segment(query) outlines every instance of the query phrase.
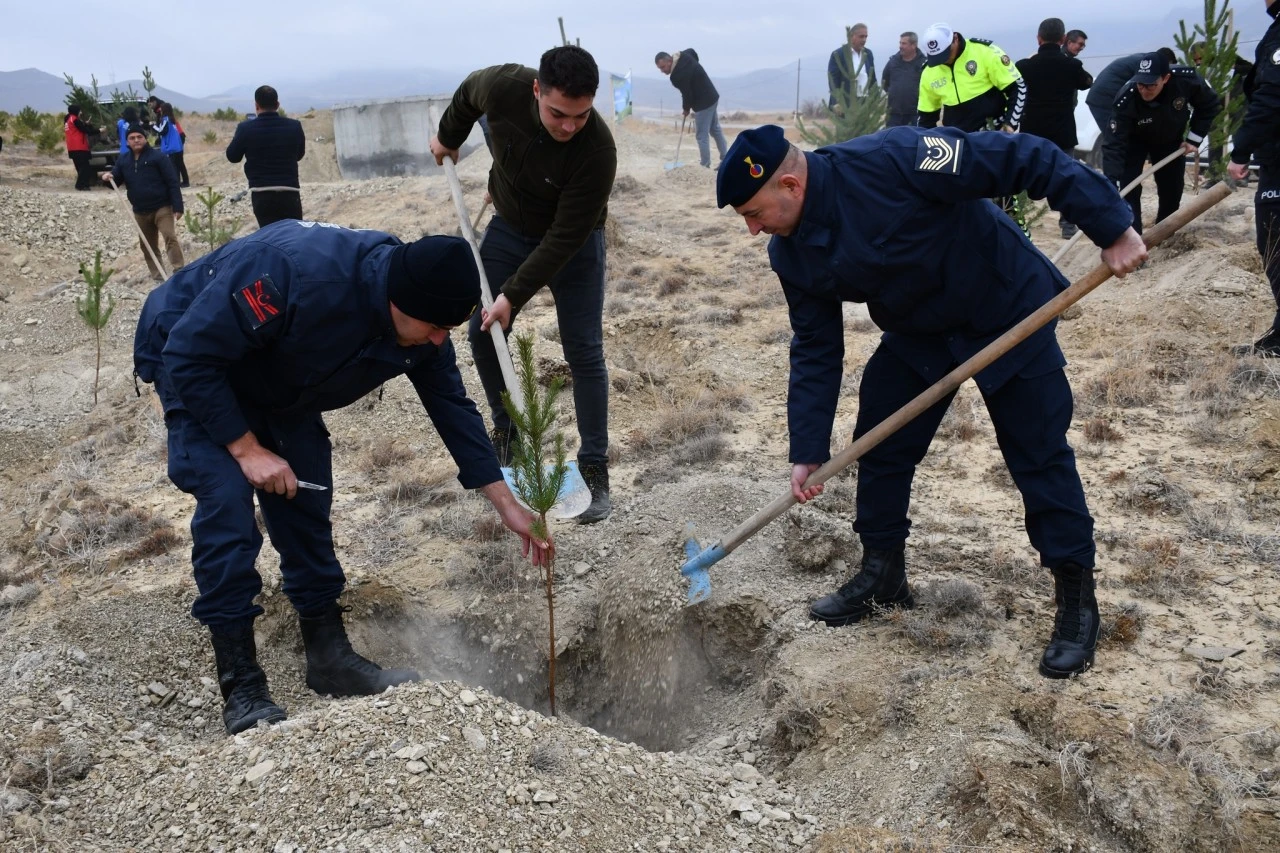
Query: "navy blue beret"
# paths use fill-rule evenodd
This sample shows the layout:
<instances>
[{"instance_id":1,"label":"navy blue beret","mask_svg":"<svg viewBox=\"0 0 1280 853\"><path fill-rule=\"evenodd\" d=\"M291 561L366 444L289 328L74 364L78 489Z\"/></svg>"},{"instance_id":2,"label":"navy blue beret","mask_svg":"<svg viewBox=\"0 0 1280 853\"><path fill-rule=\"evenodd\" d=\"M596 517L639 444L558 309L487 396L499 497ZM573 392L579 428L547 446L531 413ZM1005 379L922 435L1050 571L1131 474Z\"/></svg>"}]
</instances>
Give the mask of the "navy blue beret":
<instances>
[{"instance_id":1,"label":"navy blue beret","mask_svg":"<svg viewBox=\"0 0 1280 853\"><path fill-rule=\"evenodd\" d=\"M732 206L736 207L746 203L763 187L783 162L790 147L784 136L784 129L775 125L767 125L742 132L724 156L718 170L716 186L718 207Z\"/></svg>"}]
</instances>

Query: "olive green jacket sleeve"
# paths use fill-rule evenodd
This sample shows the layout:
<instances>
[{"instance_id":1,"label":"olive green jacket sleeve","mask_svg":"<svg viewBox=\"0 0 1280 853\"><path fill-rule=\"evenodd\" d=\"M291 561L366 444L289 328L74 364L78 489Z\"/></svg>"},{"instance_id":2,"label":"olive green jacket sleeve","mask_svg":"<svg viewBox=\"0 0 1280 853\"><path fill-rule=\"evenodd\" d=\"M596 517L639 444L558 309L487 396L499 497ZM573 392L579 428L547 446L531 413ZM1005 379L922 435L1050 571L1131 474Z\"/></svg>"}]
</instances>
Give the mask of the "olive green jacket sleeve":
<instances>
[{"instance_id":1,"label":"olive green jacket sleeve","mask_svg":"<svg viewBox=\"0 0 1280 853\"><path fill-rule=\"evenodd\" d=\"M556 142L543 127L532 91L536 71L514 64L477 70L465 79L440 121L439 140L448 148L460 147L481 115L488 116L494 162L489 175L489 189L497 214L522 235L540 240L537 246L499 290L518 308L553 278L586 241L593 229L603 226L617 165L616 146L605 119L593 110L584 127L567 142Z\"/></svg>"}]
</instances>

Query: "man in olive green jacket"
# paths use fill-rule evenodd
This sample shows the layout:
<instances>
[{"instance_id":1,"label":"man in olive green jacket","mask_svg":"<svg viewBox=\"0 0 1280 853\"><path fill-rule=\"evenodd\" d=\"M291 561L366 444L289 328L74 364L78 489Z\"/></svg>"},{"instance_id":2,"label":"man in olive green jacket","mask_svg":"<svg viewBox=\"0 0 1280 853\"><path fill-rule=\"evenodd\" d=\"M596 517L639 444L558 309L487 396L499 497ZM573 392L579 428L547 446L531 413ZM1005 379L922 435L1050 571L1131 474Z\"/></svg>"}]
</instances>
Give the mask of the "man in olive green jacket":
<instances>
[{"instance_id":1,"label":"man in olive green jacket","mask_svg":"<svg viewBox=\"0 0 1280 853\"><path fill-rule=\"evenodd\" d=\"M480 251L488 282L498 288L492 308L474 315L468 330L472 353L493 415L492 439L503 465L509 465L513 428L500 399L505 386L488 329L496 321L508 334L519 311L542 286L549 286L555 300L561 344L571 372L580 443L577 463L592 493L592 504L577 520L591 524L609 515L607 400L608 380L603 350L602 318L605 271L603 228L617 163L616 147L606 121L591 106L599 83L599 70L588 52L574 45L546 51L537 70L516 64L489 67L470 74L455 93L429 146L439 165L447 156L455 160L474 123L484 116L490 126L493 161L487 186L496 212L486 229Z\"/></svg>"}]
</instances>

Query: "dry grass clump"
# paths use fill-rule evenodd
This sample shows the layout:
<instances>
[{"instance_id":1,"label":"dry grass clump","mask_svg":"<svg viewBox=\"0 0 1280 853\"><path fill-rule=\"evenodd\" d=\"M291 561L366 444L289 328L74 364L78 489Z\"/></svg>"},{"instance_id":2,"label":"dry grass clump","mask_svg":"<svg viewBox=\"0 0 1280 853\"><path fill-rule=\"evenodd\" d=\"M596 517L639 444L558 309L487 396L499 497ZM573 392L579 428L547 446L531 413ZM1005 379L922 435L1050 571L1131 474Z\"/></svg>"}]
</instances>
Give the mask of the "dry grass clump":
<instances>
[{"instance_id":1,"label":"dry grass clump","mask_svg":"<svg viewBox=\"0 0 1280 853\"><path fill-rule=\"evenodd\" d=\"M1083 426L1083 434L1086 441L1093 443L1120 443L1125 437L1104 418L1096 417L1085 422Z\"/></svg>"},{"instance_id":2,"label":"dry grass clump","mask_svg":"<svg viewBox=\"0 0 1280 853\"><path fill-rule=\"evenodd\" d=\"M917 589L918 607L912 610L897 609L886 611L885 618L896 634L916 647L946 652L957 652L984 647L990 642L991 632L982 609L981 593L975 585L959 579Z\"/></svg>"},{"instance_id":3,"label":"dry grass clump","mask_svg":"<svg viewBox=\"0 0 1280 853\"><path fill-rule=\"evenodd\" d=\"M806 571L826 571L835 560L843 560L847 566L852 566L858 558L860 546L848 522L829 514L817 506L801 505L789 510L781 523L783 538L783 552L788 564Z\"/></svg>"},{"instance_id":4,"label":"dry grass clump","mask_svg":"<svg viewBox=\"0 0 1280 853\"><path fill-rule=\"evenodd\" d=\"M638 428L631 432L630 442L633 449L644 451L658 451L665 450L693 439L719 436L734 423L728 411L716 402L714 395L704 393L684 405L662 413L654 426L648 429Z\"/></svg>"},{"instance_id":5,"label":"dry grass clump","mask_svg":"<svg viewBox=\"0 0 1280 853\"><path fill-rule=\"evenodd\" d=\"M91 489L81 490L74 486L54 492L52 506L60 509L47 528L36 536L36 546L47 555L66 559L95 573L108 566L113 550L131 543L135 546L120 553L127 559L162 554L181 541L166 519L154 517L148 509L131 506L119 500L108 500L92 493ZM76 500L75 494L85 494L84 499Z\"/></svg>"},{"instance_id":6,"label":"dry grass clump","mask_svg":"<svg viewBox=\"0 0 1280 853\"><path fill-rule=\"evenodd\" d=\"M685 290L688 286L689 282L685 276L677 274L665 276L657 288L657 296L662 297L670 296Z\"/></svg>"},{"instance_id":7,"label":"dry grass clump","mask_svg":"<svg viewBox=\"0 0 1280 853\"><path fill-rule=\"evenodd\" d=\"M413 452L398 439L390 436L379 436L369 447L365 456L366 470L371 472L385 470L389 468L407 463L414 458Z\"/></svg>"},{"instance_id":8,"label":"dry grass clump","mask_svg":"<svg viewBox=\"0 0 1280 853\"><path fill-rule=\"evenodd\" d=\"M18 739L6 738L0 742L0 773L4 773L6 786L40 793L68 782L84 778L92 767L92 758L81 744L68 744L56 726L49 726L37 731L32 731Z\"/></svg>"},{"instance_id":9,"label":"dry grass clump","mask_svg":"<svg viewBox=\"0 0 1280 853\"><path fill-rule=\"evenodd\" d=\"M698 310L692 317L694 323L715 327L721 327L741 324L743 317L742 310L735 308L731 308L711 306L706 306Z\"/></svg>"},{"instance_id":10,"label":"dry grass clump","mask_svg":"<svg viewBox=\"0 0 1280 853\"><path fill-rule=\"evenodd\" d=\"M1185 594L1198 588L1201 582L1200 572L1184 557L1182 546L1174 538L1164 535L1154 535L1140 538L1129 555L1127 580L1134 591L1163 603L1168 603Z\"/></svg>"},{"instance_id":11,"label":"dry grass clump","mask_svg":"<svg viewBox=\"0 0 1280 853\"><path fill-rule=\"evenodd\" d=\"M1133 644L1141 633L1145 623L1145 614L1136 602L1128 602L1121 605L1115 613L1104 613L1101 620L1100 631L1100 641L1106 645L1125 646Z\"/></svg>"},{"instance_id":12,"label":"dry grass clump","mask_svg":"<svg viewBox=\"0 0 1280 853\"><path fill-rule=\"evenodd\" d=\"M163 555L184 542L183 537L166 524L154 528L126 551L122 555L125 560L134 560L157 557Z\"/></svg>"},{"instance_id":13,"label":"dry grass clump","mask_svg":"<svg viewBox=\"0 0 1280 853\"><path fill-rule=\"evenodd\" d=\"M1048 587L1050 573L1037 565L1014 549L1004 545L996 545L992 551L986 574L1005 585L1025 588Z\"/></svg>"},{"instance_id":14,"label":"dry grass clump","mask_svg":"<svg viewBox=\"0 0 1280 853\"><path fill-rule=\"evenodd\" d=\"M1146 365L1140 366L1122 362L1118 362L1107 367L1102 373L1087 382L1083 390L1083 395L1086 400L1096 405L1128 407L1149 406L1159 397L1160 388L1152 379Z\"/></svg>"},{"instance_id":15,"label":"dry grass clump","mask_svg":"<svg viewBox=\"0 0 1280 853\"><path fill-rule=\"evenodd\" d=\"M1203 707L1203 698L1197 695L1179 696L1165 695L1143 718L1139 728L1139 737L1148 745L1156 749L1166 749L1179 752L1208 730L1208 719Z\"/></svg>"},{"instance_id":16,"label":"dry grass clump","mask_svg":"<svg viewBox=\"0 0 1280 853\"><path fill-rule=\"evenodd\" d=\"M782 327L780 326L768 329L761 333L757 339L759 343L768 345L777 344L789 344L793 337L793 331L788 327Z\"/></svg>"},{"instance_id":17,"label":"dry grass clump","mask_svg":"<svg viewBox=\"0 0 1280 853\"><path fill-rule=\"evenodd\" d=\"M983 421L979 415L980 401L966 393L960 393L952 402L945 413L938 429L937 434L954 442L969 442L983 432Z\"/></svg>"},{"instance_id":18,"label":"dry grass clump","mask_svg":"<svg viewBox=\"0 0 1280 853\"><path fill-rule=\"evenodd\" d=\"M771 741L772 748L785 755L796 755L817 743L822 729L822 720L827 713L830 703L816 704L804 704L797 700L780 713L775 720Z\"/></svg>"},{"instance_id":19,"label":"dry grass clump","mask_svg":"<svg viewBox=\"0 0 1280 853\"><path fill-rule=\"evenodd\" d=\"M684 466L694 466L705 465L717 461L727 455L728 449L728 443L721 435L703 435L685 441L670 450L671 460L674 464Z\"/></svg>"},{"instance_id":20,"label":"dry grass clump","mask_svg":"<svg viewBox=\"0 0 1280 853\"><path fill-rule=\"evenodd\" d=\"M1246 690L1229 671L1226 666L1203 660L1199 662L1199 671L1191 677L1191 688L1194 693L1234 704L1241 704Z\"/></svg>"},{"instance_id":21,"label":"dry grass clump","mask_svg":"<svg viewBox=\"0 0 1280 853\"><path fill-rule=\"evenodd\" d=\"M465 577L482 588L491 592L517 594L534 590L541 582L534 569L522 559L518 549L505 538L483 542L467 551L456 553L450 560L447 567L455 577Z\"/></svg>"},{"instance_id":22,"label":"dry grass clump","mask_svg":"<svg viewBox=\"0 0 1280 853\"><path fill-rule=\"evenodd\" d=\"M421 506L438 506L458 500L461 494L449 488L447 484L415 476L396 479L383 493L383 499L393 504Z\"/></svg>"}]
</instances>

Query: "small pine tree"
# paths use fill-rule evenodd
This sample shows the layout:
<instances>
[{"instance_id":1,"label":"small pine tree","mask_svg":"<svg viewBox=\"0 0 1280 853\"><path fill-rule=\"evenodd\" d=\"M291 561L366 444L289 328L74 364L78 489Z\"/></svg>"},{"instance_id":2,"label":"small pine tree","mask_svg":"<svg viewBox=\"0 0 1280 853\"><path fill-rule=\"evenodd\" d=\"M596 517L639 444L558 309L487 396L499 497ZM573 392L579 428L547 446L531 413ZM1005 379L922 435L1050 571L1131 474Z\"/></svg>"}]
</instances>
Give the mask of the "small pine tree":
<instances>
[{"instance_id":1,"label":"small pine tree","mask_svg":"<svg viewBox=\"0 0 1280 853\"><path fill-rule=\"evenodd\" d=\"M107 305L103 308L103 288L115 269L103 270L101 261L102 253L99 249L95 254L92 272L82 262L78 269L86 283L86 295L76 299L76 311L85 324L94 331L96 350L95 374L93 390L94 406L98 401L98 391L101 360L101 331L106 325L114 311L114 298L107 293Z\"/></svg>"},{"instance_id":2,"label":"small pine tree","mask_svg":"<svg viewBox=\"0 0 1280 853\"><path fill-rule=\"evenodd\" d=\"M143 87L149 96L153 93L157 86L152 73L147 65L143 67L142 74L142 79Z\"/></svg>"},{"instance_id":3,"label":"small pine tree","mask_svg":"<svg viewBox=\"0 0 1280 853\"><path fill-rule=\"evenodd\" d=\"M802 117L797 117L797 127L804 140L815 146L830 145L873 133L883 128L887 106L887 96L879 86L869 85L863 97L854 97L842 90L836 93L837 101L836 108L827 110L831 122L806 125Z\"/></svg>"},{"instance_id":4,"label":"small pine tree","mask_svg":"<svg viewBox=\"0 0 1280 853\"><path fill-rule=\"evenodd\" d=\"M534 535L543 540L549 539L547 515L556 504L568 477L563 434L554 428L557 398L563 387L563 379L556 377L545 390L538 387L534 357L534 343L531 334L516 335L516 369L525 408L520 412L509 391L503 391L503 403L516 429L516 440L513 446L513 467L516 496L538 517L531 529ZM544 587L549 617L549 654L548 685L551 716L556 716L555 687L556 676L554 560L542 565Z\"/></svg>"},{"instance_id":5,"label":"small pine tree","mask_svg":"<svg viewBox=\"0 0 1280 853\"><path fill-rule=\"evenodd\" d=\"M1210 151L1223 148L1228 137L1239 129L1247 108L1247 103L1241 92L1232 92L1233 73L1238 56L1238 35L1231 26L1230 0L1204 0L1204 20L1188 30L1186 21L1179 20L1180 33L1173 37L1185 64L1196 68L1214 90L1225 99L1224 109L1214 120L1209 135ZM1227 159L1222 157L1211 163L1208 175L1211 179L1221 179L1226 170Z\"/></svg>"},{"instance_id":6,"label":"small pine tree","mask_svg":"<svg viewBox=\"0 0 1280 853\"><path fill-rule=\"evenodd\" d=\"M196 199L204 206L204 211L197 215L188 212L184 218L185 223L195 240L208 244L208 251L212 251L232 240L239 228L242 221L240 217L224 221L218 216L217 207L226 197L208 186L203 193L196 194Z\"/></svg>"}]
</instances>

